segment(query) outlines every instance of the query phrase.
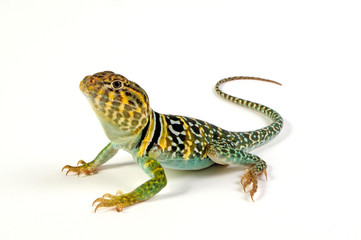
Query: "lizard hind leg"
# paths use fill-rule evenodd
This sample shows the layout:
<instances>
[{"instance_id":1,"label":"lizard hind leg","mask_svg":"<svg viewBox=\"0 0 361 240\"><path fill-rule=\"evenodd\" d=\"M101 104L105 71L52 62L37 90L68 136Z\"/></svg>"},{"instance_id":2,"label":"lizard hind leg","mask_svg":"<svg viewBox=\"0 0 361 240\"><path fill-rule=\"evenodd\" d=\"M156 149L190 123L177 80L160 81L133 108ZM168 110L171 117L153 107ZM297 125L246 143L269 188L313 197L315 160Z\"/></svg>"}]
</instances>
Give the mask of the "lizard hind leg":
<instances>
[{"instance_id":1,"label":"lizard hind leg","mask_svg":"<svg viewBox=\"0 0 361 240\"><path fill-rule=\"evenodd\" d=\"M219 164L228 165L245 165L249 167L241 178L241 184L245 193L247 188L247 187L251 185L250 195L252 200L254 201L253 197L257 190L258 186L258 176L263 173L267 177L266 170L267 166L264 160L257 156L246 152L237 148L233 143L225 140L218 140L220 141L215 141L208 145L206 151L209 158L213 161Z\"/></svg>"}]
</instances>

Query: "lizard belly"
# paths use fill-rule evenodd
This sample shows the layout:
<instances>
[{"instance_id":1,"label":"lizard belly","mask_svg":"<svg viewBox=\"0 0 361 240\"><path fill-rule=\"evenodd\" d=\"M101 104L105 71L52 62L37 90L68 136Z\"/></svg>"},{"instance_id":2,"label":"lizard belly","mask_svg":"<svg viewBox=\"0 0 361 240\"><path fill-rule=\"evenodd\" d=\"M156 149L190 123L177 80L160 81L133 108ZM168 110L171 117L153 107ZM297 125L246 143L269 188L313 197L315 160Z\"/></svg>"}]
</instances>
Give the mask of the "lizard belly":
<instances>
[{"instance_id":1,"label":"lizard belly","mask_svg":"<svg viewBox=\"0 0 361 240\"><path fill-rule=\"evenodd\" d=\"M159 152L158 153L158 154L151 153L163 167L172 169L185 170L197 170L206 168L214 164L215 162L213 161L203 153L202 152L198 152L190 151L190 153L186 154L181 150L182 151L172 151L164 150Z\"/></svg>"},{"instance_id":2,"label":"lizard belly","mask_svg":"<svg viewBox=\"0 0 361 240\"><path fill-rule=\"evenodd\" d=\"M188 159L174 158L170 158L168 159L162 159L158 160L161 165L166 168L182 170L197 170L206 168L214 164L216 162L214 162L208 158L200 159Z\"/></svg>"}]
</instances>

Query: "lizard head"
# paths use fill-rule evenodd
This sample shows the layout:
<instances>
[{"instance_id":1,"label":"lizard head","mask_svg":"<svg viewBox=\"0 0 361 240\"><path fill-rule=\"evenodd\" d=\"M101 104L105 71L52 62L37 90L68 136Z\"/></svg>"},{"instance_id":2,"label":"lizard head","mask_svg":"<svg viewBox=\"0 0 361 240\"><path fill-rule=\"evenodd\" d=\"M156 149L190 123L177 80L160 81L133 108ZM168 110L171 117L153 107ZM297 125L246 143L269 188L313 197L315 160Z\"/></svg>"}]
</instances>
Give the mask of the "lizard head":
<instances>
[{"instance_id":1,"label":"lizard head","mask_svg":"<svg viewBox=\"0 0 361 240\"><path fill-rule=\"evenodd\" d=\"M80 89L87 98L101 123L108 137L111 141L116 143L123 142L128 138L134 137L138 135L147 123L150 110L148 97L145 91L140 86L121 75L108 71L103 71L90 76L86 76L80 83Z\"/></svg>"}]
</instances>

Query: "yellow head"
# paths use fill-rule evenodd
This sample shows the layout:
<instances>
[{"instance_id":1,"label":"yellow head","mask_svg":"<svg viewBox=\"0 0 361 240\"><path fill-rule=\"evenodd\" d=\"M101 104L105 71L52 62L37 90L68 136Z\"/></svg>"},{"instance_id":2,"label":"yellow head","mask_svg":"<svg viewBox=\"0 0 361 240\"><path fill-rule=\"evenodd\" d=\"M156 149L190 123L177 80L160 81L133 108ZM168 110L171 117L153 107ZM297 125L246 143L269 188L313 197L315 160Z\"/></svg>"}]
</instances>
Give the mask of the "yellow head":
<instances>
[{"instance_id":1,"label":"yellow head","mask_svg":"<svg viewBox=\"0 0 361 240\"><path fill-rule=\"evenodd\" d=\"M151 110L149 106L149 102L147 94L140 86L121 75L108 71L103 71L90 76L86 76L80 83L80 89L87 98L100 121L109 139L115 143L123 143L129 141L138 135L147 123L149 114Z\"/></svg>"}]
</instances>

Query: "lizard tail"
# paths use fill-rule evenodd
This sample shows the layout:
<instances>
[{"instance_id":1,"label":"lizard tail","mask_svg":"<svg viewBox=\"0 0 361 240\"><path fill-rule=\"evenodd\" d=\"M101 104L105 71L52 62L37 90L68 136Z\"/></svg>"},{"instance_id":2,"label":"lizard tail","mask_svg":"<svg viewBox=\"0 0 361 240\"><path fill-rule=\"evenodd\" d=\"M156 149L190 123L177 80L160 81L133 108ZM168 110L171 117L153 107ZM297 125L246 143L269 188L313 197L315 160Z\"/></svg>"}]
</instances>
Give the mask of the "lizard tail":
<instances>
[{"instance_id":1,"label":"lizard tail","mask_svg":"<svg viewBox=\"0 0 361 240\"><path fill-rule=\"evenodd\" d=\"M246 132L241 132L237 134L242 134L242 137L250 139L248 149L257 147L269 141L277 135L281 130L283 126L283 120L280 114L274 110L266 106L250 101L236 97L230 95L220 90L219 87L223 83L236 80L254 80L268 82L273 83L279 85L283 85L275 81L262 78L255 77L239 76L224 78L216 83L215 89L217 93L223 98L229 101L237 104L257 111L263 114L269 118L273 121L273 123L263 128L257 130Z\"/></svg>"}]
</instances>

